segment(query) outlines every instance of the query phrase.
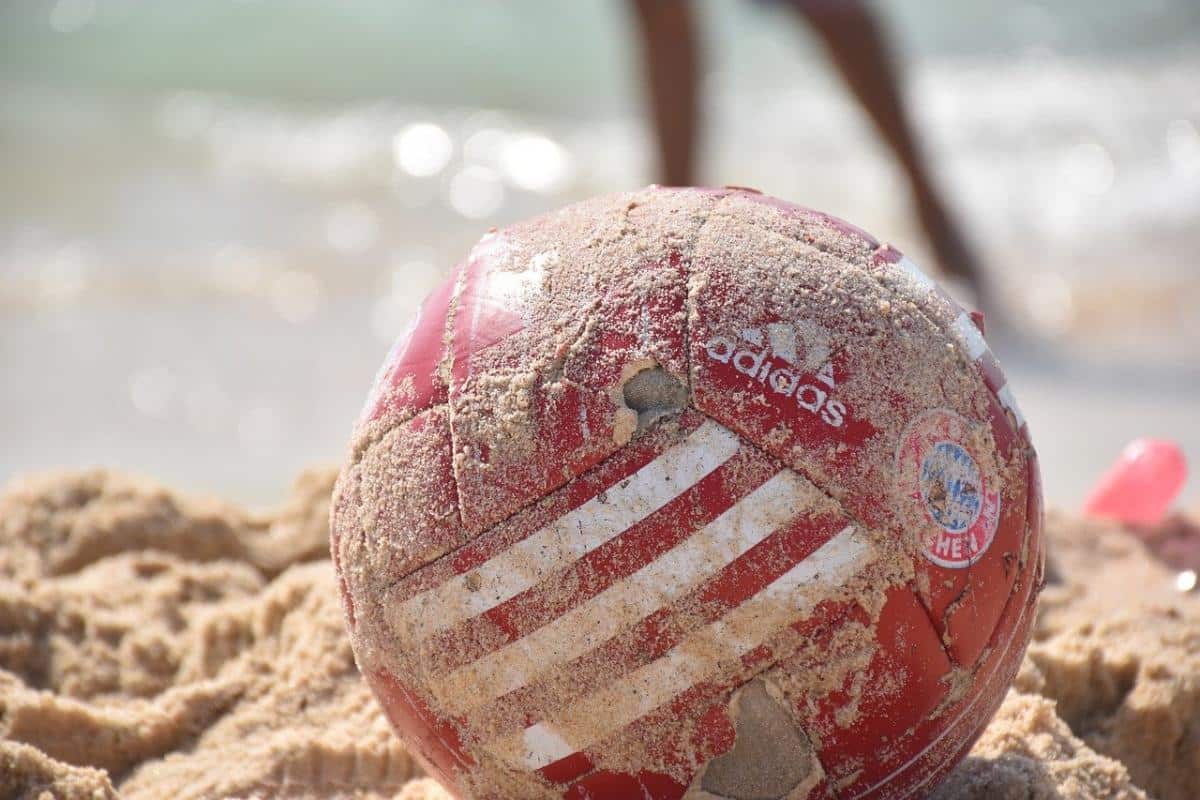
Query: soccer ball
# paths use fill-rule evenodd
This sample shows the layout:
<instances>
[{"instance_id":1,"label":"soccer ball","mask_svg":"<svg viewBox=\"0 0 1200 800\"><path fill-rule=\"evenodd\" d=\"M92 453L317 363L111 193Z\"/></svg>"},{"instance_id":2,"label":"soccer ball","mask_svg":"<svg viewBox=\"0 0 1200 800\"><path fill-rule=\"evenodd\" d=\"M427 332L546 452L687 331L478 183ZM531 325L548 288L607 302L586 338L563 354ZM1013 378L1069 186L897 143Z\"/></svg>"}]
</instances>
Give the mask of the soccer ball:
<instances>
[{"instance_id":1,"label":"soccer ball","mask_svg":"<svg viewBox=\"0 0 1200 800\"><path fill-rule=\"evenodd\" d=\"M600 800L700 798L904 798L925 793L964 755L997 708L1025 651L1044 569L1040 480L1025 421L976 323L905 256L840 220L749 191L652 188L585 202L487 235L426 302L385 362L363 412L333 498L332 550L357 661L395 729L427 771L459 797Z\"/></svg>"}]
</instances>

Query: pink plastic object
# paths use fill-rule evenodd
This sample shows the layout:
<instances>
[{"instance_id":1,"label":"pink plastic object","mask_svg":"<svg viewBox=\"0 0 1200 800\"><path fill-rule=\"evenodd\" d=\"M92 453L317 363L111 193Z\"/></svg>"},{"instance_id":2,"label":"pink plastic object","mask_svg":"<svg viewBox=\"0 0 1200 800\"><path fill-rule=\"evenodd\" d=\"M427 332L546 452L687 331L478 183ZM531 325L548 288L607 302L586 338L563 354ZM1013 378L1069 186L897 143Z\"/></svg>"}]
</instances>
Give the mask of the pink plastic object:
<instances>
[{"instance_id":1,"label":"pink plastic object","mask_svg":"<svg viewBox=\"0 0 1200 800\"><path fill-rule=\"evenodd\" d=\"M1160 523L1187 479L1187 465L1182 451L1176 443L1164 440L1141 438L1129 443L1118 458L1096 485L1084 506L1084 513L1090 516L1115 518L1127 524L1150 525Z\"/></svg>"}]
</instances>

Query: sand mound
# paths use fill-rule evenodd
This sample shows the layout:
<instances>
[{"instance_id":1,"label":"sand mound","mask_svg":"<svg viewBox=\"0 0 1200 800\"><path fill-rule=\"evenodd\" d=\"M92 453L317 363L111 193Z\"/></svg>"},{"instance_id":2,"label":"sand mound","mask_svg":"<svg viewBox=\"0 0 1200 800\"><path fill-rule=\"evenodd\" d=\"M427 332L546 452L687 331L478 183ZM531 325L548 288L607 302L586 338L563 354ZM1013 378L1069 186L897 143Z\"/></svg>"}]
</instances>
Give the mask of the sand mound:
<instances>
[{"instance_id":1,"label":"sand mound","mask_svg":"<svg viewBox=\"0 0 1200 800\"><path fill-rule=\"evenodd\" d=\"M446 798L396 742L354 666L326 548L328 501L333 471L303 474L289 503L276 514L258 516L227 505L183 497L152 483L100 471L18 480L0 497L0 798L217 797L237 796ZM1175 592L1171 573L1148 556L1137 541L1115 529L1052 514L1047 524L1059 581L1046 589L1036 637L1017 684L984 737L935 795L939 798L1200 798L1200 598Z\"/></svg>"}]
</instances>

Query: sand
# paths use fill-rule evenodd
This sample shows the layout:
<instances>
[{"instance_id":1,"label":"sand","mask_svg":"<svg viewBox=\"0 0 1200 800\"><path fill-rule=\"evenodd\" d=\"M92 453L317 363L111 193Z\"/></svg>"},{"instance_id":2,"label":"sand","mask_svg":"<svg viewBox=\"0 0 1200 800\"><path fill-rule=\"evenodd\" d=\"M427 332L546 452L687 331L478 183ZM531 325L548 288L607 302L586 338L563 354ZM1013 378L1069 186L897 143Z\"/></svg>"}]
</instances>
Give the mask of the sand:
<instances>
[{"instance_id":1,"label":"sand","mask_svg":"<svg viewBox=\"0 0 1200 800\"><path fill-rule=\"evenodd\" d=\"M290 500L277 513L257 515L227 504L178 494L151 481L100 471L29 477L11 482L0 499L0 798L209 797L352 797L433 800L447 795L421 774L389 729L354 665L327 551L328 498L335 472L322 469L301 475ZM1045 589L1034 644L1000 712L969 756L936 792L937 798L1194 798L1200 796L1200 597L1174 588L1174 571L1156 561L1135 538L1113 527L1052 513L1046 521L1057 580Z\"/></svg>"}]
</instances>

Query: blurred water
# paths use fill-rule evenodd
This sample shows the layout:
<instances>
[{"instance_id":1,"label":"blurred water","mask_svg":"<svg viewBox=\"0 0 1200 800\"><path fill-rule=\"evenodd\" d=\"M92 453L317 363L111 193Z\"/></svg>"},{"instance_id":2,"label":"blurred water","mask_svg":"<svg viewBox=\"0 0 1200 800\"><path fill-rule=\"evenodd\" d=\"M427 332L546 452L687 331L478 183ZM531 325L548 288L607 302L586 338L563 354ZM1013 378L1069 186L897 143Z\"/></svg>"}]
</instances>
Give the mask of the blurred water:
<instances>
[{"instance_id":1,"label":"blurred water","mask_svg":"<svg viewBox=\"0 0 1200 800\"><path fill-rule=\"evenodd\" d=\"M612 2L432 2L58 0L9 4L0 9L0 405L0 478L31 468L110 463L256 502L273 500L301 464L336 460L376 364L418 300L485 229L595 193L651 181L650 146L640 113L635 52L621 4ZM1200 425L1193 411L1200 382L1200 6L1193 2L940 3L895 1L881 4L906 59L909 96L941 178L1003 287L1026 340L1000 343L1046 459L1051 497L1073 503L1125 438L1145 433L1175 436L1200 455ZM706 182L748 185L844 216L919 257L927 251L910 217L901 178L801 27L782 13L731 0L703 3L708 64Z\"/></svg>"}]
</instances>

